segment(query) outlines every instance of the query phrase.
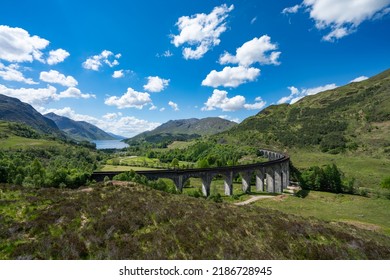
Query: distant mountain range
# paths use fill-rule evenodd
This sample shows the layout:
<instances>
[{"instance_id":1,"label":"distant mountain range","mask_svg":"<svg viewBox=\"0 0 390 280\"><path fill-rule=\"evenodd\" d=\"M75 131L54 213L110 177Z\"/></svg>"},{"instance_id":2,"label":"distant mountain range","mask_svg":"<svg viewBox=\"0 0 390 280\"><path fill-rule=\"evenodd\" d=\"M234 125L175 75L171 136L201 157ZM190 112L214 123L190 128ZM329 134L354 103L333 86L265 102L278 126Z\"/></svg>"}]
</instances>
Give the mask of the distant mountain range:
<instances>
[{"instance_id":1,"label":"distant mountain range","mask_svg":"<svg viewBox=\"0 0 390 280\"><path fill-rule=\"evenodd\" d=\"M30 105L19 100L19 99L6 96L0 94L0 120L22 123L29 126L39 132L45 134L52 134L63 139L67 136L72 139L78 141L106 140L123 139L123 137L108 134L94 125L81 121L75 121L65 117L59 116L53 113L49 113L44 116L37 111Z\"/></svg>"},{"instance_id":2,"label":"distant mountain range","mask_svg":"<svg viewBox=\"0 0 390 280\"><path fill-rule=\"evenodd\" d=\"M237 123L224 119L216 117L208 117L210 118L197 119L197 118L175 120L171 120L163 124L151 131L147 131L137 135L131 138L126 140L125 142L130 143L142 142L143 141L147 142L156 143L166 141L171 141L180 140L182 141L202 137L200 136L211 135L225 131L237 125Z\"/></svg>"},{"instance_id":3,"label":"distant mountain range","mask_svg":"<svg viewBox=\"0 0 390 280\"><path fill-rule=\"evenodd\" d=\"M83 141L104 140L113 140L118 138L113 136L93 125L87 122L83 121L75 121L69 118L63 116L59 116L54 113L49 113L44 115L45 117L50 119L55 122L58 128L62 130L66 135L73 139L77 141Z\"/></svg>"}]
</instances>

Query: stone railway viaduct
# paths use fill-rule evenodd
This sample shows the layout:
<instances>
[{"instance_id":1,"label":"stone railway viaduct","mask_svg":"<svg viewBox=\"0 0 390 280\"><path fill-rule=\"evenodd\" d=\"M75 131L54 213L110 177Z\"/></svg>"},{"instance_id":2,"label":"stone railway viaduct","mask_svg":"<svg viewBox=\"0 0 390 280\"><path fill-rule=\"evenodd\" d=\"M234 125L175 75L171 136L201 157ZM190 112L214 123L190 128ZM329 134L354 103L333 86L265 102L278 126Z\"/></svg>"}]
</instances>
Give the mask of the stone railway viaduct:
<instances>
[{"instance_id":1,"label":"stone railway viaduct","mask_svg":"<svg viewBox=\"0 0 390 280\"><path fill-rule=\"evenodd\" d=\"M251 192L251 180L254 173L256 180L256 190L272 193L281 193L289 184L289 156L282 153L266 150L260 150L265 158L266 157L270 160L266 162L243 165L221 167L209 168L187 169L160 170L142 171L135 171L138 175L143 175L150 180L156 180L160 178L167 178L173 180L178 191L182 191L184 184L189 178L201 178L202 182L202 191L204 196L210 196L210 187L212 179L220 174L224 179L225 195L233 195L233 178L240 173L242 180L242 190L245 192ZM93 172L91 179L98 181L102 181L107 175L111 180L114 176L124 172Z\"/></svg>"}]
</instances>

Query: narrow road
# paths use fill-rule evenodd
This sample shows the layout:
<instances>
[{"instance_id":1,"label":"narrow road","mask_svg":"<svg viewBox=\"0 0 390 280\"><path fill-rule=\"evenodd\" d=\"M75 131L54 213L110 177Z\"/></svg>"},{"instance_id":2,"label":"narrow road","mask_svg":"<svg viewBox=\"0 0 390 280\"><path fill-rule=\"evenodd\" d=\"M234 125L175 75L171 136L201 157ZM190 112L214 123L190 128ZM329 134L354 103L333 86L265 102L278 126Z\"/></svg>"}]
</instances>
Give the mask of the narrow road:
<instances>
[{"instance_id":1,"label":"narrow road","mask_svg":"<svg viewBox=\"0 0 390 280\"><path fill-rule=\"evenodd\" d=\"M249 204L261 199L275 198L275 196L264 195L260 195L258 196L252 196L247 200L240 202L234 203L234 205L236 205L240 206Z\"/></svg>"}]
</instances>

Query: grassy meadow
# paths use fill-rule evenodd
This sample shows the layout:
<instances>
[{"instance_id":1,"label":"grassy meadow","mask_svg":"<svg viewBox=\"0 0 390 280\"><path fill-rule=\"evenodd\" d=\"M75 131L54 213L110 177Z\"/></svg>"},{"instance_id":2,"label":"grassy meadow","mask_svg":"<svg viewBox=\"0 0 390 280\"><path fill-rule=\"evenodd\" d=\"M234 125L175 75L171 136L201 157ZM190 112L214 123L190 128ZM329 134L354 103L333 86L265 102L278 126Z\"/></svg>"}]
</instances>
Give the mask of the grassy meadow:
<instances>
[{"instance_id":1,"label":"grassy meadow","mask_svg":"<svg viewBox=\"0 0 390 280\"><path fill-rule=\"evenodd\" d=\"M355 154L345 153L336 155L301 149L290 149L288 152L295 167L299 169L305 169L311 166L323 166L323 165L335 163L344 174L347 177L356 179L355 183L357 188L364 188L375 191L380 190L380 182L386 177L390 175L390 158L382 157L373 157L363 154Z\"/></svg>"}]
</instances>

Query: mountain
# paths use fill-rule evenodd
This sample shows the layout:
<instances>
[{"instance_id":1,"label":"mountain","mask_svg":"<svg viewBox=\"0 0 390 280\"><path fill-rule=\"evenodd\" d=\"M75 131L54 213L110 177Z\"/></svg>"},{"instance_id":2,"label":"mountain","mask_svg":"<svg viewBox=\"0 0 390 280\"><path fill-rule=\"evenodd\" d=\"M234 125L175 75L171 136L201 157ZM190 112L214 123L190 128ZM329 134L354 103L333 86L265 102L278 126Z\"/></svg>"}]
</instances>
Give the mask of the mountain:
<instances>
[{"instance_id":1,"label":"mountain","mask_svg":"<svg viewBox=\"0 0 390 280\"><path fill-rule=\"evenodd\" d=\"M22 123L27 125L33 128L39 132L47 134L54 134L58 136L62 134L57 126L54 121L43 116L38 112L30 105L26 103L20 101L19 99L10 97L0 94L0 120L16 122Z\"/></svg>"},{"instance_id":2,"label":"mountain","mask_svg":"<svg viewBox=\"0 0 390 280\"><path fill-rule=\"evenodd\" d=\"M107 134L108 134L114 138L118 140L122 140L127 138L126 137L119 135L117 135L113 133L107 132Z\"/></svg>"},{"instance_id":3,"label":"mountain","mask_svg":"<svg viewBox=\"0 0 390 280\"><path fill-rule=\"evenodd\" d=\"M205 135L210 135L225 131L235 126L236 123L228 120L216 117L211 117L207 118L199 119L195 118L176 120L171 120L163 124L151 131L147 131L137 135L125 141L129 143L134 142L139 142L143 141L155 143L163 141L188 140L191 139L198 138Z\"/></svg>"},{"instance_id":4,"label":"mountain","mask_svg":"<svg viewBox=\"0 0 390 280\"><path fill-rule=\"evenodd\" d=\"M75 140L80 141L87 140L85 141L100 140L114 140L115 138L104 131L93 125L89 123L82 121L75 121L66 117L60 116L53 113L49 113L44 116L55 122L59 129L61 129L67 135L71 138Z\"/></svg>"},{"instance_id":5,"label":"mountain","mask_svg":"<svg viewBox=\"0 0 390 280\"><path fill-rule=\"evenodd\" d=\"M267 146L279 149L296 147L306 149L311 147L324 152L335 154L345 151L360 152L371 154L382 155L386 154L390 157L390 69L362 82L356 82L330 90L306 97L293 104L271 105L254 116L248 118L238 125L214 137L222 138L231 143L253 146Z\"/></svg>"}]
</instances>

